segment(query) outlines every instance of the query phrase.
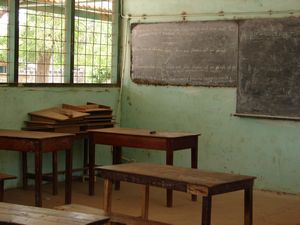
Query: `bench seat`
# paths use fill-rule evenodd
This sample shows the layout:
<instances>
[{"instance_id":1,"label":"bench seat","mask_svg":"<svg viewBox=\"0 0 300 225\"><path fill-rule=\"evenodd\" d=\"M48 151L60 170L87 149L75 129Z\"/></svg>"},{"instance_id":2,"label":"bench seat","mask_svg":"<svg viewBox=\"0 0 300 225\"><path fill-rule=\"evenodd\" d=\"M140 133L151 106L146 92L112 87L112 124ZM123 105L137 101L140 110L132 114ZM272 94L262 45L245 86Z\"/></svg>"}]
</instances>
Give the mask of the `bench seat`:
<instances>
[{"instance_id":1,"label":"bench seat","mask_svg":"<svg viewBox=\"0 0 300 225\"><path fill-rule=\"evenodd\" d=\"M3 200L4 194L4 182L5 180L16 179L16 176L11 175L3 173L0 173L0 202L4 201Z\"/></svg>"},{"instance_id":2,"label":"bench seat","mask_svg":"<svg viewBox=\"0 0 300 225\"><path fill-rule=\"evenodd\" d=\"M166 223L155 221L142 219L141 217L137 217L116 213L112 213L109 215L110 219L110 225L172 225ZM65 205L54 207L54 209L61 210L77 212L99 215L105 215L105 211L101 209L96 208L78 204L68 204L70 205Z\"/></svg>"}]
</instances>

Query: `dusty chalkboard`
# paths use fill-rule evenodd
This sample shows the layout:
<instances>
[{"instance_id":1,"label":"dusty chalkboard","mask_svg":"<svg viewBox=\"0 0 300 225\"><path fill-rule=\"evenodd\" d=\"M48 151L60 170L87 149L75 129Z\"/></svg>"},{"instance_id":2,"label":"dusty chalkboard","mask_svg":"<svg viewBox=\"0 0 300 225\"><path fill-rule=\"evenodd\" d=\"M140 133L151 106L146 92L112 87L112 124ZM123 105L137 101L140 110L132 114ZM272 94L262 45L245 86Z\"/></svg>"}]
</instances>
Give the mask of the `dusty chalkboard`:
<instances>
[{"instance_id":1,"label":"dusty chalkboard","mask_svg":"<svg viewBox=\"0 0 300 225\"><path fill-rule=\"evenodd\" d=\"M219 86L234 87L237 82L237 67L238 45L238 30L237 23L233 21L216 21L200 22L195 22L164 23L148 24L134 24L131 29L132 33L131 38L132 45L131 52L131 78L135 83L144 84L167 85Z\"/></svg>"},{"instance_id":2,"label":"dusty chalkboard","mask_svg":"<svg viewBox=\"0 0 300 225\"><path fill-rule=\"evenodd\" d=\"M255 114L288 117L300 117L300 18L283 18L281 19L258 19L242 21L239 25L239 69L237 105L237 113Z\"/></svg>"}]
</instances>

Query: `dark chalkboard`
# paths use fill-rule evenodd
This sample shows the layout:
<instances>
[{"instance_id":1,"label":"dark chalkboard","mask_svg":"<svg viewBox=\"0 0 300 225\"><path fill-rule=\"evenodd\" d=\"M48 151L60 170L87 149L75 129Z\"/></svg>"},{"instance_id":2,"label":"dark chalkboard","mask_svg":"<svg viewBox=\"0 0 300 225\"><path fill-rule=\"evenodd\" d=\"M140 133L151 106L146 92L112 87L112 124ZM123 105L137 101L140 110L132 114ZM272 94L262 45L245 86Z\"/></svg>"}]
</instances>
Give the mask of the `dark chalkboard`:
<instances>
[{"instance_id":1,"label":"dark chalkboard","mask_svg":"<svg viewBox=\"0 0 300 225\"><path fill-rule=\"evenodd\" d=\"M237 113L256 114L287 117L300 117L300 18L286 18L284 19L259 19L243 21L239 25L239 34L240 38L239 49L239 74L238 85L237 108Z\"/></svg>"},{"instance_id":2,"label":"dark chalkboard","mask_svg":"<svg viewBox=\"0 0 300 225\"><path fill-rule=\"evenodd\" d=\"M132 54L131 77L134 82L142 84L169 85L219 86L229 87L236 86L237 80L238 32L237 23L232 21L211 21L209 22L191 22L169 23L145 24L134 24L132 27Z\"/></svg>"}]
</instances>

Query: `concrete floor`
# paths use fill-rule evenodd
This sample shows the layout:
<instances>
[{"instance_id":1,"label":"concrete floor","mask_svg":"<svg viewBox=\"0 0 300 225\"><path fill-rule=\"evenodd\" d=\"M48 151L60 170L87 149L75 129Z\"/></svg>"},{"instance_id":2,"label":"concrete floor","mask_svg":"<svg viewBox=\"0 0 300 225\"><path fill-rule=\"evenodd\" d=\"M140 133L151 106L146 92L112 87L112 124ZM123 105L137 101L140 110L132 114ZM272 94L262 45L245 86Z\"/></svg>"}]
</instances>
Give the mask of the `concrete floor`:
<instances>
[{"instance_id":1,"label":"concrete floor","mask_svg":"<svg viewBox=\"0 0 300 225\"><path fill-rule=\"evenodd\" d=\"M300 196L297 196L254 190L254 225L300 225ZM174 208L169 208L165 207L165 192L163 189L150 187L150 219L171 223L175 225L195 225L200 224L201 214L201 198L196 202L191 202L189 194L178 192L174 192ZM243 191L236 192L214 196L212 204L212 225L243 225ZM141 186L122 182L120 191L113 191L113 203L112 205L113 211L138 216L140 212L141 192ZM102 208L103 181L98 179L95 186L96 196L87 196L88 182L74 181L73 184L72 203L82 204L94 207ZM25 191L21 189L11 189L5 191L4 201L17 204L34 205L34 195L33 188L31 187ZM56 196L51 195L51 185L47 184L43 185L43 207L52 208L52 207L64 204L64 183L59 183L59 194Z\"/></svg>"}]
</instances>

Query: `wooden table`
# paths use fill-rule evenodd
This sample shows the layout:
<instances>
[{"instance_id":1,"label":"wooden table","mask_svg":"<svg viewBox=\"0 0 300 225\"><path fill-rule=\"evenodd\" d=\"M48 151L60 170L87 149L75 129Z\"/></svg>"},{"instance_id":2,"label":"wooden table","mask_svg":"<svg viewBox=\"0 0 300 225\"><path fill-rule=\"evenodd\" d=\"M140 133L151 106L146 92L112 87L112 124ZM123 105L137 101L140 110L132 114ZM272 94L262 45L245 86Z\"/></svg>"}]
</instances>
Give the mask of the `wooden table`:
<instances>
[{"instance_id":1,"label":"wooden table","mask_svg":"<svg viewBox=\"0 0 300 225\"><path fill-rule=\"evenodd\" d=\"M26 189L27 183L27 162L26 158L27 152L34 152L35 156L35 205L42 207L42 192L41 188L42 180L42 153L49 152L54 152L64 150L66 153L66 167L65 190L65 203L70 205L71 201L71 190L72 162L72 156L73 134L60 133L44 132L27 131L13 130L0 130L0 150L10 150L22 152L23 163L22 167L23 173L23 184ZM57 177L57 171L56 167L53 167L53 176Z\"/></svg>"},{"instance_id":2,"label":"wooden table","mask_svg":"<svg viewBox=\"0 0 300 225\"><path fill-rule=\"evenodd\" d=\"M198 139L199 133L166 132L152 131L144 129L124 128L106 128L104 129L100 129L88 130L89 140L89 194L94 196L94 179L95 153L95 144L113 145L113 164L121 164L121 147L129 147L158 150L166 151L166 165L173 165L173 151L191 148L191 168L197 168L198 158ZM167 188L167 206L172 207L172 190ZM116 181L116 190L120 184ZM193 200L196 200L196 196L192 196Z\"/></svg>"},{"instance_id":3,"label":"wooden table","mask_svg":"<svg viewBox=\"0 0 300 225\"><path fill-rule=\"evenodd\" d=\"M211 225L211 216L212 196L218 194L241 190L244 190L244 225L252 225L253 211L253 185L255 177L213 172L203 171L198 169L175 167L175 166L138 163L128 163L130 164L125 164L97 167L96 169L105 180L104 185L104 209L107 213L107 215L111 215L112 183L114 181L123 181L146 185L144 199L142 207L142 218L148 219L149 197L149 185L165 188L169 188L175 190L203 196L202 207L202 225Z\"/></svg>"},{"instance_id":4,"label":"wooden table","mask_svg":"<svg viewBox=\"0 0 300 225\"><path fill-rule=\"evenodd\" d=\"M0 202L4 201L3 200L4 192L4 181L14 179L16 179L16 176L11 175L3 173L0 173Z\"/></svg>"},{"instance_id":5,"label":"wooden table","mask_svg":"<svg viewBox=\"0 0 300 225\"><path fill-rule=\"evenodd\" d=\"M27 206L7 203L0 202L0 224L7 224L38 225L44 225L42 224L53 225L61 224L66 225L85 225L87 224L100 225L104 224L109 221L109 217L105 216L74 212L70 212L58 210Z\"/></svg>"},{"instance_id":6,"label":"wooden table","mask_svg":"<svg viewBox=\"0 0 300 225\"><path fill-rule=\"evenodd\" d=\"M65 170L57 171L58 165L58 152L54 151L53 153L52 151L52 172L43 173L42 176L42 180L45 181L52 182L52 194L57 196L58 192L58 179L57 175L64 174L65 174ZM86 176L87 178L88 166L88 137L87 132L81 132L77 133L71 133L75 135L74 137L74 141L77 140L84 140L83 159L83 163L81 168L72 168L72 172L83 172L82 180L83 179L84 180ZM29 179L35 179L35 173L27 173L26 178ZM26 166L27 160L27 156L28 155L24 154L22 156L23 164L25 164ZM27 184L27 180L23 180L24 188L26 188ZM50 130L46 132L54 132Z\"/></svg>"}]
</instances>

